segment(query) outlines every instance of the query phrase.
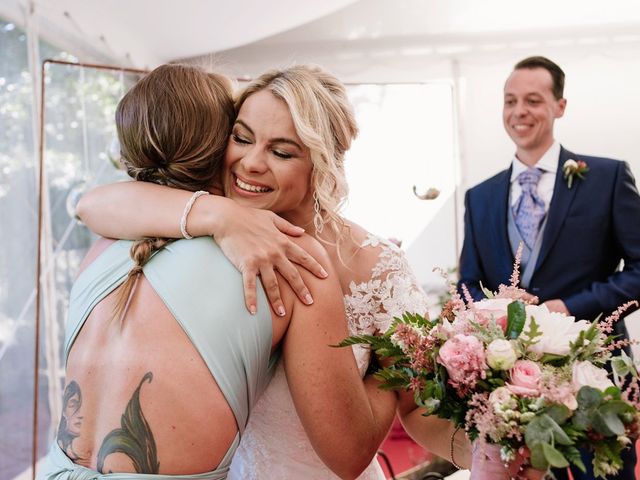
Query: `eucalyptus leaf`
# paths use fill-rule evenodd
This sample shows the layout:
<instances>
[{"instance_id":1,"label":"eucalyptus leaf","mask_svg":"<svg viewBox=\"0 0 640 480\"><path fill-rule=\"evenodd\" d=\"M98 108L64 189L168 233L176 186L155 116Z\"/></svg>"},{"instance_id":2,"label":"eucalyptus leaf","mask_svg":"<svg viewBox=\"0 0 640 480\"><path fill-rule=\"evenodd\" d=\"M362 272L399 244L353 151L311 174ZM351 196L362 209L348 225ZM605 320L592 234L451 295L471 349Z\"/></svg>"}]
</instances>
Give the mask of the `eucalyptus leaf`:
<instances>
[{"instance_id":1,"label":"eucalyptus leaf","mask_svg":"<svg viewBox=\"0 0 640 480\"><path fill-rule=\"evenodd\" d=\"M533 445L530 445L527 441L531 454L530 460L532 466L536 469L546 471L549 467L549 463L544 454L543 447L544 442L540 442Z\"/></svg>"},{"instance_id":2,"label":"eucalyptus leaf","mask_svg":"<svg viewBox=\"0 0 640 480\"><path fill-rule=\"evenodd\" d=\"M599 390L592 387L587 386L583 386L579 391L576 398L578 403L578 408L583 409L588 409L593 408L599 406L602 402L603 398L603 394Z\"/></svg>"},{"instance_id":3,"label":"eucalyptus leaf","mask_svg":"<svg viewBox=\"0 0 640 480\"><path fill-rule=\"evenodd\" d=\"M569 463L562 453L551 445L547 443L541 443L544 456L548 463L552 466L558 468L565 468L569 466Z\"/></svg>"},{"instance_id":4,"label":"eucalyptus leaf","mask_svg":"<svg viewBox=\"0 0 640 480\"><path fill-rule=\"evenodd\" d=\"M553 434L551 426L546 422L544 421L542 417L538 416L528 423L525 429L525 442L530 448L537 443L551 442L553 439Z\"/></svg>"},{"instance_id":5,"label":"eucalyptus leaf","mask_svg":"<svg viewBox=\"0 0 640 480\"><path fill-rule=\"evenodd\" d=\"M624 435L624 425L616 413L609 411L602 411L602 409L598 409L594 414L592 418L592 426L597 432L607 437Z\"/></svg>"},{"instance_id":6,"label":"eucalyptus leaf","mask_svg":"<svg viewBox=\"0 0 640 480\"><path fill-rule=\"evenodd\" d=\"M591 427L591 416L589 415L589 411L583 410L577 410L572 417L572 423L578 430L585 431L589 430Z\"/></svg>"},{"instance_id":7,"label":"eucalyptus leaf","mask_svg":"<svg viewBox=\"0 0 640 480\"><path fill-rule=\"evenodd\" d=\"M551 417L558 425L562 425L570 416L571 412L567 406L559 404L555 404L546 409L545 413Z\"/></svg>"}]
</instances>

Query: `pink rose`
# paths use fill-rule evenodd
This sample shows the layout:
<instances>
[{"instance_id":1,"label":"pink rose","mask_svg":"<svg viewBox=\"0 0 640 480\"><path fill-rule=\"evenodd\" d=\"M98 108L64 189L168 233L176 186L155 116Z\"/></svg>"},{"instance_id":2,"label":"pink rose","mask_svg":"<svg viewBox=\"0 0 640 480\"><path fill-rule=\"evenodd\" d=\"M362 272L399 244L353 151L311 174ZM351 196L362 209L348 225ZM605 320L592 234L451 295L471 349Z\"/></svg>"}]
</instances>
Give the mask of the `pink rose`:
<instances>
[{"instance_id":1,"label":"pink rose","mask_svg":"<svg viewBox=\"0 0 640 480\"><path fill-rule=\"evenodd\" d=\"M517 360L510 372L510 378L511 382L506 384L510 391L517 395L534 397L540 395L540 390L539 386L541 375L541 370L538 364L529 360Z\"/></svg>"},{"instance_id":2,"label":"pink rose","mask_svg":"<svg viewBox=\"0 0 640 480\"><path fill-rule=\"evenodd\" d=\"M508 319L507 315L504 315L496 319L496 322L498 326L502 329L503 333L506 333L508 321Z\"/></svg>"},{"instance_id":3,"label":"pink rose","mask_svg":"<svg viewBox=\"0 0 640 480\"><path fill-rule=\"evenodd\" d=\"M474 336L462 334L458 334L445 342L439 351L438 360L447 370L449 377L449 382L462 393L474 387L479 377L484 378L486 375L485 370L486 368L484 347L482 342Z\"/></svg>"}]
</instances>

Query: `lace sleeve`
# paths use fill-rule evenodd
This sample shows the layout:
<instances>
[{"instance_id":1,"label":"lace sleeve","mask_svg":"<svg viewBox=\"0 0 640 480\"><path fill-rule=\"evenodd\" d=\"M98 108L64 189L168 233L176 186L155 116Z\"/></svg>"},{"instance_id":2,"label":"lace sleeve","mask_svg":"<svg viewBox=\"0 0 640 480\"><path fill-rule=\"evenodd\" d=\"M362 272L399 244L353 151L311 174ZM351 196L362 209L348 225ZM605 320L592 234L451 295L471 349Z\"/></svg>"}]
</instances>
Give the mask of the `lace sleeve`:
<instances>
[{"instance_id":1,"label":"lace sleeve","mask_svg":"<svg viewBox=\"0 0 640 480\"><path fill-rule=\"evenodd\" d=\"M378 261L373 268L370 281L358 284L350 283L351 296L345 296L345 303L351 334L375 334L384 332L389 328L395 316L400 316L405 312L417 313L424 315L428 310L428 301L426 293L419 285L415 276L412 271L404 254L397 246L387 240L370 235L361 247L379 247L380 251Z\"/></svg>"}]
</instances>

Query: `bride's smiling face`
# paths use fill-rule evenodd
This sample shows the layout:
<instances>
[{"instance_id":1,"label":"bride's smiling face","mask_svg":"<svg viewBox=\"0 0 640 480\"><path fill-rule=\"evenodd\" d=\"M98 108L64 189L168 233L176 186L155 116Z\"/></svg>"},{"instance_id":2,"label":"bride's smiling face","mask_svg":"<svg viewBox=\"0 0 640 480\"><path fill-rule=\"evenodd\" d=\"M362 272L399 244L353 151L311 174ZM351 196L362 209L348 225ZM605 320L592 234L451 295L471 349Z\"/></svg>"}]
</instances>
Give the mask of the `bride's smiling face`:
<instances>
[{"instance_id":1,"label":"bride's smiling face","mask_svg":"<svg viewBox=\"0 0 640 480\"><path fill-rule=\"evenodd\" d=\"M242 105L232 130L225 156L225 195L243 205L270 210L295 223L304 224L313 214L313 201L310 186L312 167L309 149L303 144L298 135L286 103L265 89L249 96Z\"/></svg>"}]
</instances>

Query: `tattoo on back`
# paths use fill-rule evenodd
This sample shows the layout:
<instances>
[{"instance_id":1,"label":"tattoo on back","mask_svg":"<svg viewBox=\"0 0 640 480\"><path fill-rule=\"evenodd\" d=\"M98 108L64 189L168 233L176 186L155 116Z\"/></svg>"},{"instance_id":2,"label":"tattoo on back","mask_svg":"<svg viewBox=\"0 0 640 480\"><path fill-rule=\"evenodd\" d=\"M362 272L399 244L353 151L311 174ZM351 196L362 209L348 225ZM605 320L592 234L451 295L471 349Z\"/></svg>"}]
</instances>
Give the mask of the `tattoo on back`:
<instances>
[{"instance_id":1,"label":"tattoo on back","mask_svg":"<svg viewBox=\"0 0 640 480\"><path fill-rule=\"evenodd\" d=\"M156 445L151 429L142 411L139 397L141 388L144 382L150 383L153 378L152 372L147 372L142 379L127 405L124 413L121 418L121 427L110 432L103 441L98 453L97 470L103 473L113 473L103 471L105 461L108 456L115 453L122 453L130 458L137 473L154 474L160 473Z\"/></svg>"},{"instance_id":2,"label":"tattoo on back","mask_svg":"<svg viewBox=\"0 0 640 480\"><path fill-rule=\"evenodd\" d=\"M56 439L59 446L64 453L73 461L80 461L85 459L80 454L75 451L73 444L74 440L80 436L81 432L83 417L81 413L82 401L82 394L78 383L74 381L70 381L65 388L63 395L63 408Z\"/></svg>"}]
</instances>

